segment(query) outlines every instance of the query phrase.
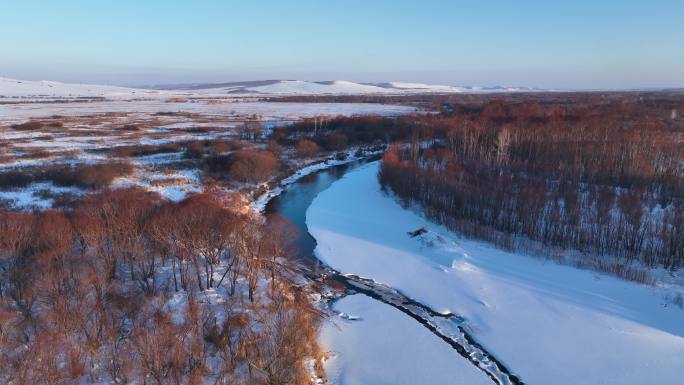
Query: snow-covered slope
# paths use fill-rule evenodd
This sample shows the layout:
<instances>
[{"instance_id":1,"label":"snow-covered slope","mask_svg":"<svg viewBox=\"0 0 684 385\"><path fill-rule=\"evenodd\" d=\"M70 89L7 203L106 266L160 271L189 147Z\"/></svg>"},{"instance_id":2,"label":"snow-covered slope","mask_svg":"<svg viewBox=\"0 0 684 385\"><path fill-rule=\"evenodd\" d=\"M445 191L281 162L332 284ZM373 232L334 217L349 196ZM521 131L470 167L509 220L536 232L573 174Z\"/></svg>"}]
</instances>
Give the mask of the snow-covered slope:
<instances>
[{"instance_id":1,"label":"snow-covered slope","mask_svg":"<svg viewBox=\"0 0 684 385\"><path fill-rule=\"evenodd\" d=\"M458 87L443 85L433 85L421 83L392 82L387 84L392 88L414 92L420 92L453 93L457 93L466 92L470 89L466 87Z\"/></svg>"},{"instance_id":2,"label":"snow-covered slope","mask_svg":"<svg viewBox=\"0 0 684 385\"><path fill-rule=\"evenodd\" d=\"M167 92L158 90L140 89L112 86L101 85L81 84L64 83L55 81L27 81L0 77L0 98L34 98L39 99L54 98L99 97L110 99L124 99L147 98L153 98L169 96Z\"/></svg>"},{"instance_id":3,"label":"snow-covered slope","mask_svg":"<svg viewBox=\"0 0 684 385\"><path fill-rule=\"evenodd\" d=\"M451 311L464 317L472 335L528 385L659 384L682 384L681 370L684 366L684 311L665 299L666 295L682 291L682 287L651 287L584 270L518 254L505 252L480 242L461 239L442 227L430 223L382 193L377 180L378 163L374 163L351 172L316 197L307 213L307 226L317 242L316 253L322 260L343 273L353 273L387 284L438 311ZM424 227L429 231L425 234L411 239L406 233ZM347 365L361 365L352 354L345 358L341 352L338 361L349 360ZM360 309L351 309L362 318L367 315Z\"/></svg>"},{"instance_id":4,"label":"snow-covered slope","mask_svg":"<svg viewBox=\"0 0 684 385\"><path fill-rule=\"evenodd\" d=\"M69 98L102 98L114 100L149 99L202 96L204 97L286 95L354 95L381 94L392 95L438 93L459 93L510 92L535 91L531 89L504 87L458 87L446 85L433 85L420 83L395 82L371 84L341 80L316 82L299 80L275 80L176 86L166 86L154 89L121 87L102 85L64 83L55 81L29 81L4 78L0 78L0 99L28 99L45 100Z\"/></svg>"},{"instance_id":5,"label":"snow-covered slope","mask_svg":"<svg viewBox=\"0 0 684 385\"><path fill-rule=\"evenodd\" d=\"M337 81L321 83L296 80L292 81L281 81L275 84L251 88L250 90L267 94L357 94L382 93L388 91L381 87L356 83L348 81Z\"/></svg>"},{"instance_id":6,"label":"snow-covered slope","mask_svg":"<svg viewBox=\"0 0 684 385\"><path fill-rule=\"evenodd\" d=\"M420 83L394 82L373 84L369 83L361 83L343 80L317 82L297 80L274 80L259 82L247 82L195 85L177 88L180 90L194 92L205 95L218 94L231 94L235 95L244 94L251 95L255 94L264 95L349 95L382 94L394 95L434 93L456 93L513 92L538 91L527 88L494 86L490 87L460 87L445 85L435 85Z\"/></svg>"}]
</instances>

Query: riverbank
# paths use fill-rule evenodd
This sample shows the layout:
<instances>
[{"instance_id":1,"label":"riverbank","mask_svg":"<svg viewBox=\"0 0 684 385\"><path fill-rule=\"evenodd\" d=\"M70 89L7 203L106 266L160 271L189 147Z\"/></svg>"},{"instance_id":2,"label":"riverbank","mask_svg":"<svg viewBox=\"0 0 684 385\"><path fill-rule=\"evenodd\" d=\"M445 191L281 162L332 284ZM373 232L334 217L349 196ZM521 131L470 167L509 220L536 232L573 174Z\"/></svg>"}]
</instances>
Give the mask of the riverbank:
<instances>
[{"instance_id":1,"label":"riverbank","mask_svg":"<svg viewBox=\"0 0 684 385\"><path fill-rule=\"evenodd\" d=\"M264 192L257 196L251 206L254 211L261 212L265 211L269 202L283 193L292 184L305 177L332 167L343 165L375 157L380 157L384 151L384 147L378 150L372 150L356 147L343 152L344 157L340 157L335 154L331 155L324 159L312 162L298 169L292 174L283 178L275 183L275 187L269 188Z\"/></svg>"}]
</instances>

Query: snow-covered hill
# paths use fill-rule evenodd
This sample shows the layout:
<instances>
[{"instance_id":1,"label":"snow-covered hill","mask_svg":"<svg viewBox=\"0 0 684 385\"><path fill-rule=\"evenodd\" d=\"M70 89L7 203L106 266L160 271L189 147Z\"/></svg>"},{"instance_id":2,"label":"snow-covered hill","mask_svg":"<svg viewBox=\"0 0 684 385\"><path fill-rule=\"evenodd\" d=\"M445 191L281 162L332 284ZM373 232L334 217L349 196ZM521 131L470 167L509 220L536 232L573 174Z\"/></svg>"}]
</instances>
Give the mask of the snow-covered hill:
<instances>
[{"instance_id":1,"label":"snow-covered hill","mask_svg":"<svg viewBox=\"0 0 684 385\"><path fill-rule=\"evenodd\" d=\"M81 84L65 83L54 81L30 81L5 78L0 77L0 99L7 98L29 98L36 99L69 98L85 97L92 98L122 99L151 98L165 97L169 94L165 91L146 89L140 89L103 85Z\"/></svg>"},{"instance_id":2,"label":"snow-covered hill","mask_svg":"<svg viewBox=\"0 0 684 385\"><path fill-rule=\"evenodd\" d=\"M191 91L203 94L218 94L222 93L235 94L295 95L332 95L397 94L440 93L497 92L513 92L536 91L528 88L495 86L491 87L460 87L445 85L435 85L420 83L394 82L384 83L361 83L342 80L316 82L297 80L270 80L272 81L245 82L214 84L203 84L177 87L178 90Z\"/></svg>"},{"instance_id":3,"label":"snow-covered hill","mask_svg":"<svg viewBox=\"0 0 684 385\"><path fill-rule=\"evenodd\" d=\"M146 99L153 99L177 97L209 96L256 96L273 95L277 96L290 95L354 95L381 94L394 95L432 93L455 93L512 92L535 91L527 88L496 87L460 87L445 85L433 85L421 83L394 82L384 83L363 83L341 80L319 82L298 80L272 80L226 83L184 85L144 88L132 88L102 85L64 83L55 81L27 81L0 77L0 99L18 99L45 100L71 98L101 98L117 100Z\"/></svg>"}]
</instances>

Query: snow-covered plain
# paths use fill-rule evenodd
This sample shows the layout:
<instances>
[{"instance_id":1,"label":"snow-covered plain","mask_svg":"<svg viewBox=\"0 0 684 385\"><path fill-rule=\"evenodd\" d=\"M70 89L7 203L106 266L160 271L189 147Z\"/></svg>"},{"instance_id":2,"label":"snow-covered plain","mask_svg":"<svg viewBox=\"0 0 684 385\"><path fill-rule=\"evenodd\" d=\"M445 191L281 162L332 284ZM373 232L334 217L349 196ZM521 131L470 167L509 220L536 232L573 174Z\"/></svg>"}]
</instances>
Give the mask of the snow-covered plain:
<instances>
[{"instance_id":1,"label":"snow-covered plain","mask_svg":"<svg viewBox=\"0 0 684 385\"><path fill-rule=\"evenodd\" d=\"M394 116L415 112L417 108L409 106L355 103L296 103L254 102L247 99L232 100L222 99L192 100L151 100L100 100L84 102L55 102L37 101L22 103L0 104L0 172L21 170L27 167L40 167L59 164L102 163L111 160L103 150L117 147L145 145L154 146L175 142L238 138L238 128L246 122L264 122L264 135L270 132L274 126L295 122L305 118L366 115ZM181 200L189 193L202 190L199 174L186 172L157 174L155 166L182 161L182 153L173 152L140 157L124 157L120 159L132 163L136 170L135 174L115 181L114 187L137 185L173 200ZM37 188L44 189L43 185L0 190L0 204L6 201L13 208L50 207L54 200L41 198L46 194L35 194ZM31 131L18 130L14 126L31 120L42 120L42 127ZM120 130L127 125L133 126L134 130ZM39 87L42 83L35 83L30 87Z\"/></svg>"},{"instance_id":2,"label":"snow-covered plain","mask_svg":"<svg viewBox=\"0 0 684 385\"><path fill-rule=\"evenodd\" d=\"M342 298L333 305L333 309L343 316L334 316L333 321L325 324L321 334L321 342L330 349L331 357L326 363L326 373L331 384L346 385L360 385L371 384L406 385L431 384L435 385L458 384L470 385L491 384L491 380L482 372L463 358L453 349L411 318L390 306L361 295L353 295ZM361 319L349 320L359 314Z\"/></svg>"},{"instance_id":3,"label":"snow-covered plain","mask_svg":"<svg viewBox=\"0 0 684 385\"><path fill-rule=\"evenodd\" d=\"M684 311L665 300L665 296L682 287L650 287L532 257L505 252L480 242L463 239L410 210L405 210L390 197L383 194L377 181L377 162L351 172L317 197L307 212L307 225L318 244L316 251L319 258L341 272L358 274L395 287L407 295L440 311L451 311L464 317L470 333L525 383L534 385L653 384L680 384L682 380L681 370L684 366ZM357 360L351 352L339 347L343 338L329 341L329 348L340 351L336 367L355 373L375 368L376 360ZM413 238L406 233L425 226L429 233ZM388 316L381 320L383 330L398 322L394 317ZM358 316L367 317L362 308L354 308ZM344 379L344 373L332 372L336 377ZM381 344L391 339L379 338Z\"/></svg>"},{"instance_id":4,"label":"snow-covered plain","mask_svg":"<svg viewBox=\"0 0 684 385\"><path fill-rule=\"evenodd\" d=\"M133 102L125 101L80 102L47 104L39 103L13 104L0 105L0 124L11 124L25 121L29 118L49 117L53 115L70 116L120 112L155 113L165 112L172 113L186 112L213 115L242 115L251 114L260 116L264 120L297 120L303 118L318 116L336 116L341 115L348 116L369 114L392 115L409 113L415 111L414 107L408 106L354 103L297 103L275 102L227 102L217 103L209 101L187 102L171 102L146 100Z\"/></svg>"}]
</instances>

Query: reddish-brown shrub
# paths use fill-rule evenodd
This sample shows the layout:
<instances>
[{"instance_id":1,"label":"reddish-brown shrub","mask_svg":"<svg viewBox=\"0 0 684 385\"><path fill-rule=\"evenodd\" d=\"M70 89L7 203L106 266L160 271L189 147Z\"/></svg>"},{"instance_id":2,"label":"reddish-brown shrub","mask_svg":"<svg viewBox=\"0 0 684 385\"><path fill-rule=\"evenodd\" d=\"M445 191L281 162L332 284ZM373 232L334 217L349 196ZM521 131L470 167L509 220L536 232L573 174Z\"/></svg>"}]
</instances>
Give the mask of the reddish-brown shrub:
<instances>
[{"instance_id":1,"label":"reddish-brown shrub","mask_svg":"<svg viewBox=\"0 0 684 385\"><path fill-rule=\"evenodd\" d=\"M130 163L116 162L116 163L68 166L49 170L44 173L43 179L47 179L60 186L75 186L87 188L100 188L108 186L116 177L128 175L134 170Z\"/></svg>"},{"instance_id":2,"label":"reddish-brown shrub","mask_svg":"<svg viewBox=\"0 0 684 385\"><path fill-rule=\"evenodd\" d=\"M182 150L182 147L180 143L172 142L147 145L125 146L119 146L111 150L116 155L122 157L135 157L153 155L157 154L178 152Z\"/></svg>"},{"instance_id":3,"label":"reddish-brown shrub","mask_svg":"<svg viewBox=\"0 0 684 385\"><path fill-rule=\"evenodd\" d=\"M319 147L316 143L310 140L304 139L299 141L296 147L297 152L298 156L302 158L306 158L314 156L318 153Z\"/></svg>"},{"instance_id":4,"label":"reddish-brown shrub","mask_svg":"<svg viewBox=\"0 0 684 385\"><path fill-rule=\"evenodd\" d=\"M268 142L267 147L268 150L277 156L279 156L283 149L283 146L278 143L277 141L273 140L272 140Z\"/></svg>"},{"instance_id":5,"label":"reddish-brown shrub","mask_svg":"<svg viewBox=\"0 0 684 385\"><path fill-rule=\"evenodd\" d=\"M127 124L125 125L118 128L118 129L122 131L139 131L140 129L141 128L137 125L133 124Z\"/></svg>"},{"instance_id":6,"label":"reddish-brown shrub","mask_svg":"<svg viewBox=\"0 0 684 385\"><path fill-rule=\"evenodd\" d=\"M265 151L258 151L243 150L232 153L229 173L232 178L240 181L251 182L262 182L270 178L279 166L279 161L271 152Z\"/></svg>"},{"instance_id":7,"label":"reddish-brown shrub","mask_svg":"<svg viewBox=\"0 0 684 385\"><path fill-rule=\"evenodd\" d=\"M43 126L42 122L36 121L29 121L24 123L13 125L12 128L16 130L24 131L28 131L41 129Z\"/></svg>"}]
</instances>

